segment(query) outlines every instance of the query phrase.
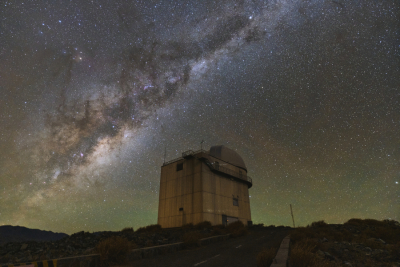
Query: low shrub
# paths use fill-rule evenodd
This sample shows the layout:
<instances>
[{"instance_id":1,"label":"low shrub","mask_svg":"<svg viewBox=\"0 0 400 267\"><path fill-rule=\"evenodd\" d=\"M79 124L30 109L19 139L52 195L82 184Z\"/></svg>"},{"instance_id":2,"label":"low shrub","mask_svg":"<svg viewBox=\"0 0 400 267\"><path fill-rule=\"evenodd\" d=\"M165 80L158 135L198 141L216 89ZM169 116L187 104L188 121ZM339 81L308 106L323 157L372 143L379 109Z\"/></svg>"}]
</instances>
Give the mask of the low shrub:
<instances>
[{"instance_id":1,"label":"low shrub","mask_svg":"<svg viewBox=\"0 0 400 267\"><path fill-rule=\"evenodd\" d=\"M157 224L152 224L154 225L150 225L145 227L140 227L140 228L136 230L136 233L150 232L153 233L162 231L162 229L161 225Z\"/></svg>"},{"instance_id":2,"label":"low shrub","mask_svg":"<svg viewBox=\"0 0 400 267\"><path fill-rule=\"evenodd\" d=\"M248 232L246 228L238 228L240 229L236 229L231 233L231 237L235 238L238 237L246 235Z\"/></svg>"},{"instance_id":3,"label":"low shrub","mask_svg":"<svg viewBox=\"0 0 400 267\"><path fill-rule=\"evenodd\" d=\"M325 227L329 225L323 220L320 221L312 222L311 227Z\"/></svg>"},{"instance_id":4,"label":"low shrub","mask_svg":"<svg viewBox=\"0 0 400 267\"><path fill-rule=\"evenodd\" d=\"M122 264L126 262L126 257L130 250L136 247L136 245L131 243L127 239L117 236L113 236L102 241L98 243L96 247L96 251L100 254L101 260L108 263L113 263Z\"/></svg>"},{"instance_id":5,"label":"low shrub","mask_svg":"<svg viewBox=\"0 0 400 267\"><path fill-rule=\"evenodd\" d=\"M226 226L222 224L217 224L219 225L215 225L214 224L213 229L221 229L222 230L226 229Z\"/></svg>"},{"instance_id":6,"label":"low shrub","mask_svg":"<svg viewBox=\"0 0 400 267\"><path fill-rule=\"evenodd\" d=\"M225 232L223 230L219 229L213 229L211 232L211 234L212 236L216 236L225 234Z\"/></svg>"},{"instance_id":7,"label":"low shrub","mask_svg":"<svg viewBox=\"0 0 400 267\"><path fill-rule=\"evenodd\" d=\"M225 225L219 224L220 225L216 225L212 226L212 230L211 235L221 235L226 234L226 227Z\"/></svg>"},{"instance_id":8,"label":"low shrub","mask_svg":"<svg viewBox=\"0 0 400 267\"><path fill-rule=\"evenodd\" d=\"M364 220L356 218L351 218L353 219L349 219L346 223L345 221L344 225L353 225L357 226L362 224L363 223L362 221Z\"/></svg>"},{"instance_id":9,"label":"low shrub","mask_svg":"<svg viewBox=\"0 0 400 267\"><path fill-rule=\"evenodd\" d=\"M291 240L294 244L299 241L308 238L314 238L315 236L315 231L314 231L308 227L299 227L292 231L291 234Z\"/></svg>"},{"instance_id":10,"label":"low shrub","mask_svg":"<svg viewBox=\"0 0 400 267\"><path fill-rule=\"evenodd\" d=\"M272 263L272 262L276 255L278 249L276 248L264 248L257 256L257 266L260 267L269 267Z\"/></svg>"},{"instance_id":11,"label":"low shrub","mask_svg":"<svg viewBox=\"0 0 400 267\"><path fill-rule=\"evenodd\" d=\"M188 232L183 235L182 240L186 248L187 247L194 247L199 246L199 241L202 237L203 236L199 233L194 231L190 232Z\"/></svg>"},{"instance_id":12,"label":"low shrub","mask_svg":"<svg viewBox=\"0 0 400 267\"><path fill-rule=\"evenodd\" d=\"M184 224L182 227L182 229L187 229L185 230L189 229L193 229L194 227L193 223L187 223L189 224Z\"/></svg>"},{"instance_id":13,"label":"low shrub","mask_svg":"<svg viewBox=\"0 0 400 267\"><path fill-rule=\"evenodd\" d=\"M206 228L207 229L211 229L212 227L212 226L211 222L207 221L204 221L199 223L195 225L194 224L194 228L199 229L197 230L202 230Z\"/></svg>"},{"instance_id":14,"label":"low shrub","mask_svg":"<svg viewBox=\"0 0 400 267\"><path fill-rule=\"evenodd\" d=\"M235 230L236 229L240 229L245 227L242 221L238 220L239 221L236 221L227 225L226 228L229 232L231 232Z\"/></svg>"},{"instance_id":15,"label":"low shrub","mask_svg":"<svg viewBox=\"0 0 400 267\"><path fill-rule=\"evenodd\" d=\"M150 247L154 246L154 244L151 240L147 240L145 244L145 247Z\"/></svg>"},{"instance_id":16,"label":"low shrub","mask_svg":"<svg viewBox=\"0 0 400 267\"><path fill-rule=\"evenodd\" d=\"M122 229L121 232L128 233L133 233L134 231L135 230L131 227L126 227Z\"/></svg>"},{"instance_id":17,"label":"low shrub","mask_svg":"<svg viewBox=\"0 0 400 267\"><path fill-rule=\"evenodd\" d=\"M226 227L227 231L231 234L231 237L237 237L242 236L246 234L247 234L247 230L242 221L236 221L232 223L227 225Z\"/></svg>"},{"instance_id":18,"label":"low shrub","mask_svg":"<svg viewBox=\"0 0 400 267\"><path fill-rule=\"evenodd\" d=\"M373 219L365 219L364 218L363 223L370 226L386 226L386 223L384 221L380 221Z\"/></svg>"}]
</instances>

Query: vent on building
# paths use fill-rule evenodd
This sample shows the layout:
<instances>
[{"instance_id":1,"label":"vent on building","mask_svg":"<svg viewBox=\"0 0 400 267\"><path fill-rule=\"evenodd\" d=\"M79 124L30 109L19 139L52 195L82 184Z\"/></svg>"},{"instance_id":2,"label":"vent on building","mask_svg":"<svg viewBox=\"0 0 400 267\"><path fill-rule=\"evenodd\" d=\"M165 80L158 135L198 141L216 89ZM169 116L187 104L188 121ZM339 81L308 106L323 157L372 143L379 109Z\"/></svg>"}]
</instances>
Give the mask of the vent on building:
<instances>
[{"instance_id":1,"label":"vent on building","mask_svg":"<svg viewBox=\"0 0 400 267\"><path fill-rule=\"evenodd\" d=\"M176 171L184 170L183 169L183 163L179 163L178 165L177 163Z\"/></svg>"}]
</instances>

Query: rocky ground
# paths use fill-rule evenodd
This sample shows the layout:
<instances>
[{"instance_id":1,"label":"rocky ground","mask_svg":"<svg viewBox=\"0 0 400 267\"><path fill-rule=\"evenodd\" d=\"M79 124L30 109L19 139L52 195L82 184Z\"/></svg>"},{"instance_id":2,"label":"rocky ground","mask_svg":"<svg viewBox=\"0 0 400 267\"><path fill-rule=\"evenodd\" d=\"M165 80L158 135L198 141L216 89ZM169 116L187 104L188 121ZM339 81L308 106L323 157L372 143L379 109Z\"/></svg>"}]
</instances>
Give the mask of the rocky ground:
<instances>
[{"instance_id":1,"label":"rocky ground","mask_svg":"<svg viewBox=\"0 0 400 267\"><path fill-rule=\"evenodd\" d=\"M353 219L342 225L329 225L322 222L317 222L308 227L296 229L292 234L293 245L302 246L306 252L308 248L320 262L320 266L379 267L400 267L400 224L395 221L388 221L384 222L372 220L365 220Z\"/></svg>"},{"instance_id":2,"label":"rocky ground","mask_svg":"<svg viewBox=\"0 0 400 267\"><path fill-rule=\"evenodd\" d=\"M400 259L393 254L391 249L384 246L379 249L374 249L363 243L337 242L338 241L329 242L329 240L321 241L321 242L326 243L324 251L320 250L320 249L316 251L316 255L320 258L341 263L345 266L387 266L400 267ZM383 240L371 238L370 241L386 245L386 244ZM360 262L360 258L365 258L363 259Z\"/></svg>"},{"instance_id":3,"label":"rocky ground","mask_svg":"<svg viewBox=\"0 0 400 267\"><path fill-rule=\"evenodd\" d=\"M185 238L185 234L194 233L197 238L201 238L229 233L228 229L219 226L211 227L211 225L201 223L198 225L188 225L182 228L166 229L161 229L158 225L154 225L139 229L135 232L131 229L115 232L103 232L97 233L79 232L63 238L57 241L45 242L27 241L29 242L9 242L0 246L0 264L37 261L82 255L87 255L96 253L96 244L111 237L117 236L125 238L133 244L132 248L140 248L182 242Z\"/></svg>"},{"instance_id":4,"label":"rocky ground","mask_svg":"<svg viewBox=\"0 0 400 267\"><path fill-rule=\"evenodd\" d=\"M126 238L138 247L144 247L179 242L181 241L182 231L175 230L150 232L114 232L106 232L93 234L88 232L79 232L54 242L38 242L34 241L24 242L10 242L0 247L0 264L11 263L37 261L49 259L54 259L79 255L94 254L96 246L99 242L113 236L120 236Z\"/></svg>"}]
</instances>

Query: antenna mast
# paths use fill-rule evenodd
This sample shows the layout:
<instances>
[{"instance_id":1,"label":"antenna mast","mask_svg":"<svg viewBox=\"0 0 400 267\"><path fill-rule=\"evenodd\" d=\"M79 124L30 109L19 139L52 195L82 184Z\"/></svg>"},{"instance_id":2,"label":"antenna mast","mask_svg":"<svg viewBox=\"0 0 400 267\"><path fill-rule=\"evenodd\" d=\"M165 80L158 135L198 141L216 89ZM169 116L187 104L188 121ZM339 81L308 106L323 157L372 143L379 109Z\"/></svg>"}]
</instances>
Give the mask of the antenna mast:
<instances>
[{"instance_id":1,"label":"antenna mast","mask_svg":"<svg viewBox=\"0 0 400 267\"><path fill-rule=\"evenodd\" d=\"M166 155L166 148L165 146L164 157L164 163L165 165Z\"/></svg>"},{"instance_id":2,"label":"antenna mast","mask_svg":"<svg viewBox=\"0 0 400 267\"><path fill-rule=\"evenodd\" d=\"M202 151L204 140L204 138L201 142L201 149Z\"/></svg>"},{"instance_id":3,"label":"antenna mast","mask_svg":"<svg viewBox=\"0 0 400 267\"><path fill-rule=\"evenodd\" d=\"M293 224L293 228L295 228L294 215L293 217L292 205L290 204L291 215L292 217Z\"/></svg>"}]
</instances>

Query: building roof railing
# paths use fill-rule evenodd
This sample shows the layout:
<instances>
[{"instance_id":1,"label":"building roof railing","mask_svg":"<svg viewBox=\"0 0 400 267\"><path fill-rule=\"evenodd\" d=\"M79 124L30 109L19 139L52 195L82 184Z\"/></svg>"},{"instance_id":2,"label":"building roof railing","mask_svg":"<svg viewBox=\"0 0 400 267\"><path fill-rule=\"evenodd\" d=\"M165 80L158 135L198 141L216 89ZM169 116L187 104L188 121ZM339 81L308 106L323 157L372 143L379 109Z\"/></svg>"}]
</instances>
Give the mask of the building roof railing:
<instances>
[{"instance_id":1,"label":"building roof railing","mask_svg":"<svg viewBox=\"0 0 400 267\"><path fill-rule=\"evenodd\" d=\"M213 170L215 171L224 173L234 177L248 182L251 184L252 184L252 178L246 174L241 172L237 172L228 168L224 167L219 165L218 162L212 162L209 167Z\"/></svg>"},{"instance_id":2,"label":"building roof railing","mask_svg":"<svg viewBox=\"0 0 400 267\"><path fill-rule=\"evenodd\" d=\"M215 162L210 162L209 159L202 158L210 169L217 172L223 173L230 176L244 181L248 183L249 187L249 189L252 185L252 178L245 173L239 172L237 172L228 168L221 166L220 165L217 161ZM208 152L204 150L203 149L195 151L189 150L182 153L182 157L176 158L167 162L164 163L163 166L182 160L185 158L190 157L195 157L198 153L203 153L207 154Z\"/></svg>"},{"instance_id":3,"label":"building roof railing","mask_svg":"<svg viewBox=\"0 0 400 267\"><path fill-rule=\"evenodd\" d=\"M199 149L201 150L194 151L190 150L183 152L181 157L176 158L167 162L163 163L163 166L168 165L175 162L179 161L185 158L185 157L192 156L199 153L204 152L202 153L207 153L207 151L205 150Z\"/></svg>"}]
</instances>

